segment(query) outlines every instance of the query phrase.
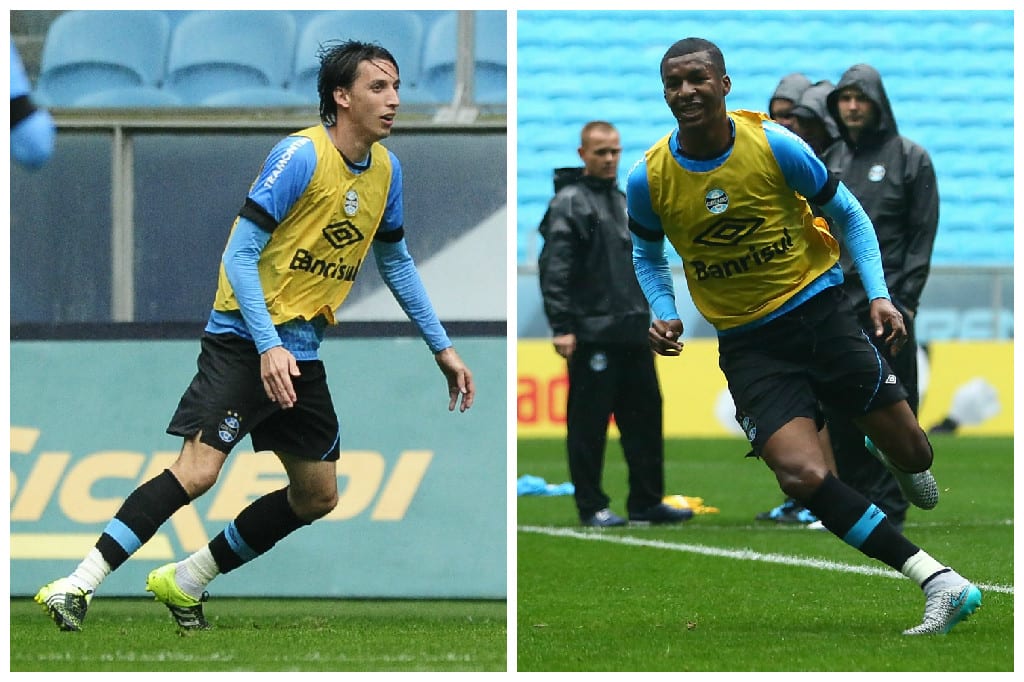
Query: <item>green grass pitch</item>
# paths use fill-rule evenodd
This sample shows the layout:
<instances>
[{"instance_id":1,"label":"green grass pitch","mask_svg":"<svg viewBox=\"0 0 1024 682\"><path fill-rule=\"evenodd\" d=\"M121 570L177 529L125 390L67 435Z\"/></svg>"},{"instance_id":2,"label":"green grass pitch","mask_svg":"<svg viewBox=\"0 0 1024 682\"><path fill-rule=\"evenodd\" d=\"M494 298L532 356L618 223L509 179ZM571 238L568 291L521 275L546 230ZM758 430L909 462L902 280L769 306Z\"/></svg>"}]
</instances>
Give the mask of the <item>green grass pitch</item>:
<instances>
[{"instance_id":1,"label":"green grass pitch","mask_svg":"<svg viewBox=\"0 0 1024 682\"><path fill-rule=\"evenodd\" d=\"M506 603L502 601L396 601L277 599L219 599L205 608L214 629L179 635L165 607L149 599L97 598L91 606L82 632L59 632L39 605L28 599L11 599L10 671L15 672L40 671L346 671L474 671L503 671L507 669Z\"/></svg>"},{"instance_id":2,"label":"green grass pitch","mask_svg":"<svg viewBox=\"0 0 1024 682\"><path fill-rule=\"evenodd\" d=\"M942 494L936 510L910 509L904 534L940 561L952 566L983 588L983 607L946 636L905 637L901 630L920 623L924 601L920 588L879 562L867 558L829 533L753 520L756 513L777 505L784 498L768 469L760 461L743 457L748 448L743 440L673 440L666 444L666 493L700 497L720 512L700 515L680 526L585 530L578 526L571 497L518 497L516 637L518 671L1013 671L1013 439L937 436L932 439L937 456L933 468ZM520 440L518 449L518 475L531 474L557 484L568 479L562 440ZM610 439L606 457L605 485L615 512L625 515L626 472L618 442Z\"/></svg>"}]
</instances>

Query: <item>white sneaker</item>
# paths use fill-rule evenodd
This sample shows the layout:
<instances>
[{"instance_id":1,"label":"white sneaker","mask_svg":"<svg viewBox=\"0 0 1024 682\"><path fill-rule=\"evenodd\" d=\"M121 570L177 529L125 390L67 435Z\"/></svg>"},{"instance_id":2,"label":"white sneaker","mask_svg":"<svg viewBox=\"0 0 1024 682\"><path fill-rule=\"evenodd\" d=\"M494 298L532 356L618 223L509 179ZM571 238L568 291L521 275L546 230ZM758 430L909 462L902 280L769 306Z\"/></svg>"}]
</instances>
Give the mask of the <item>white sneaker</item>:
<instances>
[{"instance_id":1,"label":"white sneaker","mask_svg":"<svg viewBox=\"0 0 1024 682\"><path fill-rule=\"evenodd\" d=\"M828 530L820 520L816 520L804 526L809 530L824 531Z\"/></svg>"},{"instance_id":2,"label":"white sneaker","mask_svg":"<svg viewBox=\"0 0 1024 682\"><path fill-rule=\"evenodd\" d=\"M970 616L981 606L982 594L978 588L967 580L943 588L938 588L926 593L926 601L923 620L920 625L904 631L903 635L946 634L956 625Z\"/></svg>"},{"instance_id":3,"label":"white sneaker","mask_svg":"<svg viewBox=\"0 0 1024 682\"><path fill-rule=\"evenodd\" d=\"M927 510L933 509L938 504L939 494L937 484L930 470L914 473L903 471L889 461L888 457L874 445L870 439L865 437L865 448L882 463L893 475L901 491L909 502L917 507Z\"/></svg>"}]
</instances>

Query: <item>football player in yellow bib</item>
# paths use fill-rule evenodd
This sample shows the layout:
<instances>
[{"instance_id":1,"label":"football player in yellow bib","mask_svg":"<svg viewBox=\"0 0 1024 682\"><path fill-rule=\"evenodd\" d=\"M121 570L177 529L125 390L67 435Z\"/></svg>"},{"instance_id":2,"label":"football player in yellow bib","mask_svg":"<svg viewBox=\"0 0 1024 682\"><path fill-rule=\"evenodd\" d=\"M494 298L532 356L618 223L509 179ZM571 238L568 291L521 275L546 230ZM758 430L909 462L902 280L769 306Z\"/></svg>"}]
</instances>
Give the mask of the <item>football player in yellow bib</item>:
<instances>
[{"instance_id":1,"label":"football player in yellow bib","mask_svg":"<svg viewBox=\"0 0 1024 682\"><path fill-rule=\"evenodd\" d=\"M338 500L336 463L339 457L339 425L318 351L326 326L336 322L336 314L370 251L384 280L425 341L448 384L448 411L470 409L475 393L472 375L453 347L428 298L404 240L401 167L396 157L379 142L391 133L399 103L399 68L392 54L378 45L351 41L323 46L318 84L321 123L287 136L271 150L235 221L223 255L215 298L202 341L197 373L184 394L166 431L185 440L176 463L131 493L74 573L45 585L36 596L61 630L80 631L91 598L102 580L140 548L175 511L212 488L231 449L248 434L256 451L274 451L288 476L288 486L255 499L207 545L181 562L167 564L151 572L145 588L169 609L180 630L200 630L209 627L203 612L206 585L214 578L264 554L287 535L331 512Z\"/></svg>"},{"instance_id":2,"label":"football player in yellow bib","mask_svg":"<svg viewBox=\"0 0 1024 682\"><path fill-rule=\"evenodd\" d=\"M944 633L979 608L982 594L977 587L906 539L876 506L836 477L826 463L827 443L818 437L824 422L820 402L847 413L877 447L876 455L889 466L912 503L928 509L938 502L937 486L929 470L933 457L932 447L907 403L905 389L863 332L841 287L840 242L848 250L867 291L875 334L898 350L907 334L903 319L889 298L874 230L862 207L801 139L761 113L726 110L725 100L732 86L720 48L705 39L689 37L670 46L660 66L665 100L679 126L652 146L628 174L627 200L636 274L655 315L649 334L653 349L664 356L677 356L682 350L683 326L675 306L674 287L664 247L666 238L681 257L689 292L698 310L718 331L720 363L736 405L736 416L754 451L774 473L783 492L811 510L828 530L852 546L909 577L922 587L926 597L923 623L903 632L910 635ZM812 213L809 202L821 208L836 230Z\"/></svg>"}]
</instances>

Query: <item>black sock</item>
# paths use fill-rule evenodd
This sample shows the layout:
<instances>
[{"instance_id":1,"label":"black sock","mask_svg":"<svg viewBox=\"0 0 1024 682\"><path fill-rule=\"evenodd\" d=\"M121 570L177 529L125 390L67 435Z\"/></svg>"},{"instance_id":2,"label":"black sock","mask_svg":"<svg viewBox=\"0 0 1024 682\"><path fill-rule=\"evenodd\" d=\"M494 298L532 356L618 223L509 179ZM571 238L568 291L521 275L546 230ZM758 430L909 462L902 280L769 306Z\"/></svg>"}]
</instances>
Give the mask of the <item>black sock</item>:
<instances>
[{"instance_id":1,"label":"black sock","mask_svg":"<svg viewBox=\"0 0 1024 682\"><path fill-rule=\"evenodd\" d=\"M270 549L279 541L297 529L310 523L297 517L287 501L287 487L258 498L247 507L220 533L210 543L210 550L222 574L226 573L257 557Z\"/></svg>"},{"instance_id":2,"label":"black sock","mask_svg":"<svg viewBox=\"0 0 1024 682\"><path fill-rule=\"evenodd\" d=\"M889 521L883 512L858 492L829 473L822 484L804 504L814 513L827 529L847 543L868 556L880 560L899 572L908 559L920 549L907 540Z\"/></svg>"},{"instance_id":3,"label":"black sock","mask_svg":"<svg viewBox=\"0 0 1024 682\"><path fill-rule=\"evenodd\" d=\"M138 487L127 498L102 533L95 546L113 570L120 566L155 534L159 527L179 509L190 502L189 496L173 474L165 469L162 473Z\"/></svg>"}]
</instances>

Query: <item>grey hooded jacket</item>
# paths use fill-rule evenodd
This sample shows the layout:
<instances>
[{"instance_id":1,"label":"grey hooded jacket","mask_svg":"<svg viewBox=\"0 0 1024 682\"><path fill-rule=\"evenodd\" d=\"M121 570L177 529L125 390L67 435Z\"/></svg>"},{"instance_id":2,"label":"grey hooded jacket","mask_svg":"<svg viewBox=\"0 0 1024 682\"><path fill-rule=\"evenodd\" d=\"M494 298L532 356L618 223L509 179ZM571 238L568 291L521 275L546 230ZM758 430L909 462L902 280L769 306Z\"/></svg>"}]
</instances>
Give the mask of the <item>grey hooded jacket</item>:
<instances>
[{"instance_id":1,"label":"grey hooded jacket","mask_svg":"<svg viewBox=\"0 0 1024 682\"><path fill-rule=\"evenodd\" d=\"M786 99L796 104L805 90L811 86L811 81L803 73L791 73L781 79L769 101L768 111L771 112L771 101L775 99Z\"/></svg>"},{"instance_id":2,"label":"grey hooded jacket","mask_svg":"<svg viewBox=\"0 0 1024 682\"><path fill-rule=\"evenodd\" d=\"M801 95L796 105L792 111L793 115L800 117L814 117L821 121L824 125L831 143L840 137L838 127L832 115L828 110L827 98L835 89L835 85L826 79L809 86Z\"/></svg>"},{"instance_id":3,"label":"grey hooded jacket","mask_svg":"<svg viewBox=\"0 0 1024 682\"><path fill-rule=\"evenodd\" d=\"M924 148L900 134L879 72L869 65L859 64L848 69L827 99L827 108L838 127L840 138L821 155L826 167L845 184L861 203L871 220L878 238L887 285L895 304L916 314L928 275L939 218L939 198L935 173L929 154ZM864 130L856 143L852 142L839 114L837 105L840 91L855 85L875 104L878 113L876 126L870 130ZM846 279L845 288L859 311L865 309L868 304L861 280L845 251L841 257Z\"/></svg>"}]
</instances>

